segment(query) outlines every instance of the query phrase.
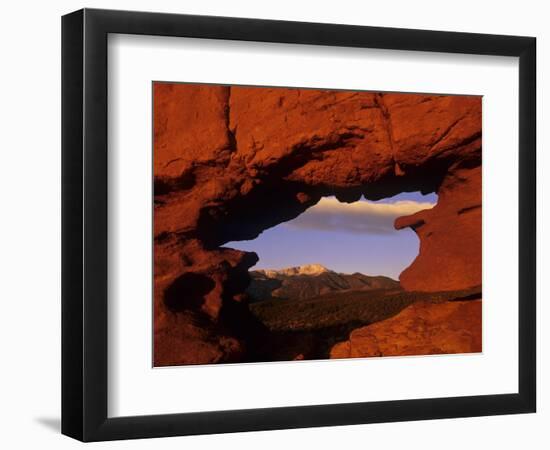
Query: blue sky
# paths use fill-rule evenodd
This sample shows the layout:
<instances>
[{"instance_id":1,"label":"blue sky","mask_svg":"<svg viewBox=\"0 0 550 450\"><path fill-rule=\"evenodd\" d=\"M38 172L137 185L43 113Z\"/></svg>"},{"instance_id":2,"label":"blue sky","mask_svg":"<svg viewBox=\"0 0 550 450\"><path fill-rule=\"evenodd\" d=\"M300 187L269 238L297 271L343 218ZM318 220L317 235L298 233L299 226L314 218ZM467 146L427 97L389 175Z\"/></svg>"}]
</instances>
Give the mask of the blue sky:
<instances>
[{"instance_id":1,"label":"blue sky","mask_svg":"<svg viewBox=\"0 0 550 450\"><path fill-rule=\"evenodd\" d=\"M224 246L258 253L260 259L254 269L275 269L306 264L318 263L338 272L348 273L359 272L369 275L385 275L397 279L400 272L412 262L418 253L419 243L418 237L411 229L395 230L392 225L396 217L411 214L419 210L432 207L438 200L435 194L422 195L416 192L400 194L394 197L374 202L363 199L351 204L340 203L333 197L327 197L295 219L264 231L258 238L248 241L229 242Z\"/></svg>"}]
</instances>

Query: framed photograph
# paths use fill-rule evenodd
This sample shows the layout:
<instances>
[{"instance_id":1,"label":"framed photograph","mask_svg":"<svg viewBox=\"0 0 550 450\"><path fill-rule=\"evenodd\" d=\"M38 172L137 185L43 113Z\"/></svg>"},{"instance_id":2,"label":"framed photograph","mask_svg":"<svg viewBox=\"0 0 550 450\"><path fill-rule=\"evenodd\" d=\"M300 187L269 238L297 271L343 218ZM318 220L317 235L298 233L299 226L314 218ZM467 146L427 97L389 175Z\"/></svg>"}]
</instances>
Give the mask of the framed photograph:
<instances>
[{"instance_id":1,"label":"framed photograph","mask_svg":"<svg viewBox=\"0 0 550 450\"><path fill-rule=\"evenodd\" d=\"M523 37L231 18L83 9L63 17L62 24L62 241L62 433L83 441L93 441L536 412L536 342L535 235L536 39Z\"/></svg>"}]
</instances>

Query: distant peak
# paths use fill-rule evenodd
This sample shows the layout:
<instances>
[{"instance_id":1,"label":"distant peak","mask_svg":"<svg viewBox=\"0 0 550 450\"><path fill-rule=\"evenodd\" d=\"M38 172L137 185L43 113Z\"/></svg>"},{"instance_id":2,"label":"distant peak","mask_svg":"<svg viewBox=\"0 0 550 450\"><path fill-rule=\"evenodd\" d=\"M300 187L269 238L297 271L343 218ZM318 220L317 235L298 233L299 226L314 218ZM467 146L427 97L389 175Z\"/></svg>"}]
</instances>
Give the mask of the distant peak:
<instances>
[{"instance_id":1,"label":"distant peak","mask_svg":"<svg viewBox=\"0 0 550 450\"><path fill-rule=\"evenodd\" d=\"M328 272L330 271L324 266L320 264L306 264L308 265L303 265L295 268L293 269L297 269L299 274L303 274L312 275Z\"/></svg>"},{"instance_id":2,"label":"distant peak","mask_svg":"<svg viewBox=\"0 0 550 450\"><path fill-rule=\"evenodd\" d=\"M305 265L285 268L277 270L258 270L263 273L269 277L274 277L278 275L285 275L289 276L296 275L317 275L331 271L321 264L307 264Z\"/></svg>"}]
</instances>

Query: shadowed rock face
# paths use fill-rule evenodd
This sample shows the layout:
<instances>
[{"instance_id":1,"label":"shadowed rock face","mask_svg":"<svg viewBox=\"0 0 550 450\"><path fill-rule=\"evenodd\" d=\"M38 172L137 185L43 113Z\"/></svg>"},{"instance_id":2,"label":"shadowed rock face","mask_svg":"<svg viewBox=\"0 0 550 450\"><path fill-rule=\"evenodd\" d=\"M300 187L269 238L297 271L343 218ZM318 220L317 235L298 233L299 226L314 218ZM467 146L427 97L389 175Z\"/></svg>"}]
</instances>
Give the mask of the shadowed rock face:
<instances>
[{"instance_id":1,"label":"shadowed rock face","mask_svg":"<svg viewBox=\"0 0 550 450\"><path fill-rule=\"evenodd\" d=\"M362 194L369 199L380 199L406 191L436 192L440 198L434 209L396 220L396 228L412 227L420 237L420 255L401 276L401 285L408 290L440 291L466 288L481 284L481 97L368 93L305 89L256 88L154 83L154 172L155 176L154 249L154 365L191 364L244 360L246 344L258 330L248 311L243 294L249 282L248 269L256 263L258 255L221 247L225 242L255 238L265 229L294 218L319 201L322 196L335 195L342 202L355 202ZM191 280L200 281L191 290L184 289Z\"/></svg>"}]
</instances>

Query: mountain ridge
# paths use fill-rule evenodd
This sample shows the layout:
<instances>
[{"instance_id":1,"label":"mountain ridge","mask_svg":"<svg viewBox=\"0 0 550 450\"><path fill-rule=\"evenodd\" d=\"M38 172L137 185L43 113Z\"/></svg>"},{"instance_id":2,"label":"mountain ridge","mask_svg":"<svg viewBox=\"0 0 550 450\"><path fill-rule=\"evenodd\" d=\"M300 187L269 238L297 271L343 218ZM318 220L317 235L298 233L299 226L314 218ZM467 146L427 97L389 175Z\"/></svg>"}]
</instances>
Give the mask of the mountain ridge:
<instances>
[{"instance_id":1,"label":"mountain ridge","mask_svg":"<svg viewBox=\"0 0 550 450\"><path fill-rule=\"evenodd\" d=\"M300 266L296 266L279 269L262 269L250 271L251 282L246 292L251 302L257 302L276 299L306 299L329 293L360 290L378 290L382 289L401 290L399 282L388 277L367 275L357 272L350 274L341 273L331 270L320 264L308 264Z\"/></svg>"},{"instance_id":2,"label":"mountain ridge","mask_svg":"<svg viewBox=\"0 0 550 450\"><path fill-rule=\"evenodd\" d=\"M318 275L322 273L331 272L324 265L313 263L315 264L308 264L297 266L292 266L279 269L259 269L253 272L263 273L268 277L275 277L279 275L285 275L289 276L300 275Z\"/></svg>"}]
</instances>

